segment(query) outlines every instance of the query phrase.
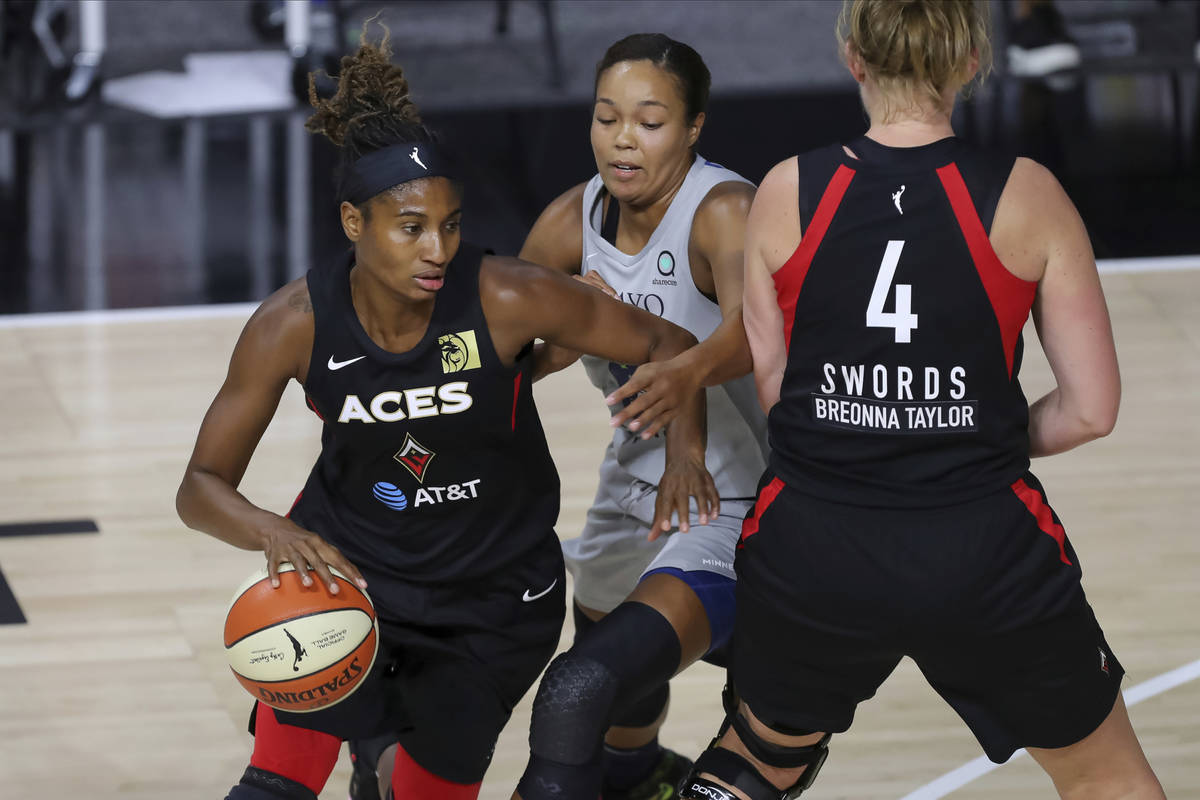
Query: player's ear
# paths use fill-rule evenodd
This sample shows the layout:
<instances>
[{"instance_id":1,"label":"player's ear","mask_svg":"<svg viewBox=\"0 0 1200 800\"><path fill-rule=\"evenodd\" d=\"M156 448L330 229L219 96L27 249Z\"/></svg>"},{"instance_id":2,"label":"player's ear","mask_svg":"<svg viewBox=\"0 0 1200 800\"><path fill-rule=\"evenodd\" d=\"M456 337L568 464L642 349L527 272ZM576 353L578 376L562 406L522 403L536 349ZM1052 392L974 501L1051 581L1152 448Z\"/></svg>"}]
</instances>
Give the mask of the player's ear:
<instances>
[{"instance_id":1,"label":"player's ear","mask_svg":"<svg viewBox=\"0 0 1200 800\"><path fill-rule=\"evenodd\" d=\"M364 211L347 201L343 201L340 206L341 221L344 233L350 241L357 242L361 237L366 221Z\"/></svg>"},{"instance_id":2,"label":"player's ear","mask_svg":"<svg viewBox=\"0 0 1200 800\"><path fill-rule=\"evenodd\" d=\"M703 112L699 112L691 122L688 131L687 143L689 147L693 147L698 139L707 115Z\"/></svg>"}]
</instances>

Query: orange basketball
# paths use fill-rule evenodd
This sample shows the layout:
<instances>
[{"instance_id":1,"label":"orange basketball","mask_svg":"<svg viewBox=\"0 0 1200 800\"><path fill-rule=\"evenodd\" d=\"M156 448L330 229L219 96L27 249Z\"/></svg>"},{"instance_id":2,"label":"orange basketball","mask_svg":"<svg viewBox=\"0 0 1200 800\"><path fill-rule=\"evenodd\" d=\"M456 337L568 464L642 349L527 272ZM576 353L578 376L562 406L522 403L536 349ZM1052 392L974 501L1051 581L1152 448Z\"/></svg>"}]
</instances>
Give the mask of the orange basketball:
<instances>
[{"instance_id":1,"label":"orange basketball","mask_svg":"<svg viewBox=\"0 0 1200 800\"><path fill-rule=\"evenodd\" d=\"M224 640L228 662L236 678L255 698L275 708L292 712L314 711L342 701L360 685L373 664L378 649L378 625L373 605L365 592L336 570L332 570L340 590L335 594L312 573L313 584L305 587L291 564L281 564L279 572L280 586L273 589L265 566L249 577L236 591L228 609L224 629Z\"/></svg>"}]
</instances>

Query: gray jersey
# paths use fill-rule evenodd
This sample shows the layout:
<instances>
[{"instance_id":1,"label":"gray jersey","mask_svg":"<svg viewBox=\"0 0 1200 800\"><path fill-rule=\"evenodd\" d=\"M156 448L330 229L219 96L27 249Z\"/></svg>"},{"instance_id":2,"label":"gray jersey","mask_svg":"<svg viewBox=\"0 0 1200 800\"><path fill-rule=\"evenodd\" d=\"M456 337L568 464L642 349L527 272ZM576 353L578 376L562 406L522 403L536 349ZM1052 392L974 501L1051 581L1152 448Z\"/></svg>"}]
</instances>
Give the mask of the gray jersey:
<instances>
[{"instance_id":1,"label":"gray jersey","mask_svg":"<svg viewBox=\"0 0 1200 800\"><path fill-rule=\"evenodd\" d=\"M600 236L603 184L599 174L588 182L583 199L583 248L581 274L594 270L617 292L620 299L667 319L705 340L723 319L718 304L701 293L693 281L688 253L692 221L697 208L713 187L725 182L751 183L739 175L697 156L676 196L643 250L633 255L623 253ZM766 465L766 422L750 375L707 390L707 467L722 498L752 498ZM623 427L615 430L611 452L625 472L655 486L661 478L665 460L665 440L662 434L646 441ZM590 379L606 397L628 379L636 367L587 356L582 357Z\"/></svg>"}]
</instances>

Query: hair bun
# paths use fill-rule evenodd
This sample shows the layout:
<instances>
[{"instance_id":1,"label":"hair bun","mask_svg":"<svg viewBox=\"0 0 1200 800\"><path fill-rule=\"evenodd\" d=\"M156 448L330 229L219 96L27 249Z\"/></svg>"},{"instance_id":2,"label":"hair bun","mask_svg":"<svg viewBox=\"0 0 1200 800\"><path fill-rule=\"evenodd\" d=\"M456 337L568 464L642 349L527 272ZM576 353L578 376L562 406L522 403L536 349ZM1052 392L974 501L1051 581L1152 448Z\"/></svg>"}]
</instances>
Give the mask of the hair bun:
<instances>
[{"instance_id":1,"label":"hair bun","mask_svg":"<svg viewBox=\"0 0 1200 800\"><path fill-rule=\"evenodd\" d=\"M305 124L308 130L325 136L336 145L345 149L354 157L409 139L404 130L422 126L418 108L411 98L408 82L401 67L390 62L389 30L382 22L376 22L384 33L377 45L368 40L367 28L377 18L373 17L364 24L357 52L341 57L336 93L328 99L318 97L313 73L309 75L309 99L315 111Z\"/></svg>"}]
</instances>

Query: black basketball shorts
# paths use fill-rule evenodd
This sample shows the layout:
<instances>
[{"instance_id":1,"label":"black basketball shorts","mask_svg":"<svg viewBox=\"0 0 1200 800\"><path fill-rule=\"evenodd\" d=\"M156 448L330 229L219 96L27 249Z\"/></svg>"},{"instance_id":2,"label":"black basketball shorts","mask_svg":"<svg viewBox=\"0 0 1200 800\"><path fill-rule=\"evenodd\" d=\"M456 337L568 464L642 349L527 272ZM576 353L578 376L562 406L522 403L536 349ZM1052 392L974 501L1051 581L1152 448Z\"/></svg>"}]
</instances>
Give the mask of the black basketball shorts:
<instances>
[{"instance_id":1,"label":"black basketball shorts","mask_svg":"<svg viewBox=\"0 0 1200 800\"><path fill-rule=\"evenodd\" d=\"M444 779L465 784L480 782L489 764L494 746L515 705L537 679L557 648L566 608L564 567L558 538L550 530L543 544L519 561L487 578L457 585L388 587L389 597L374 598L379 614L381 641L377 658L363 685L342 702L311 713L274 712L281 723L317 730L347 739L365 739L392 733L417 764ZM372 593L384 584L373 580L370 568L361 566Z\"/></svg>"},{"instance_id":2,"label":"black basketball shorts","mask_svg":"<svg viewBox=\"0 0 1200 800\"><path fill-rule=\"evenodd\" d=\"M1078 559L1036 479L1028 473L1009 488L970 502L942 508L904 509L861 508L823 501L768 479L746 523L737 560L737 611L733 649L733 678L736 691L762 721L782 731L842 732L850 727L857 704L871 697L904 655L912 658L932 686L966 722L991 760L1002 763L1021 747L1056 748L1076 743L1097 728L1113 708L1124 671L1107 644L1082 590Z\"/></svg>"}]
</instances>

